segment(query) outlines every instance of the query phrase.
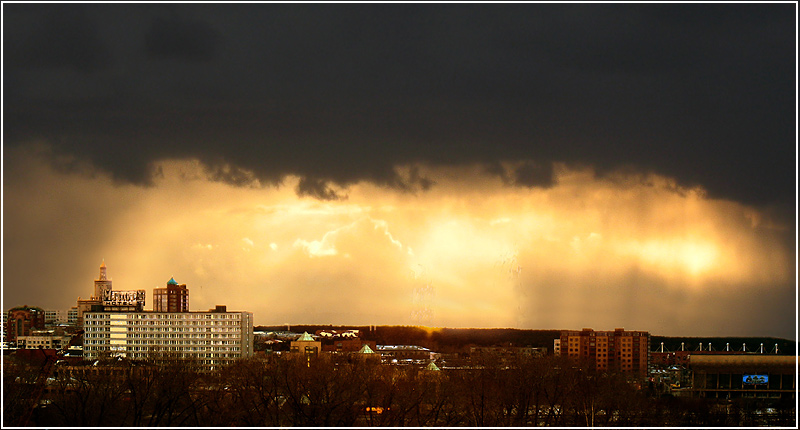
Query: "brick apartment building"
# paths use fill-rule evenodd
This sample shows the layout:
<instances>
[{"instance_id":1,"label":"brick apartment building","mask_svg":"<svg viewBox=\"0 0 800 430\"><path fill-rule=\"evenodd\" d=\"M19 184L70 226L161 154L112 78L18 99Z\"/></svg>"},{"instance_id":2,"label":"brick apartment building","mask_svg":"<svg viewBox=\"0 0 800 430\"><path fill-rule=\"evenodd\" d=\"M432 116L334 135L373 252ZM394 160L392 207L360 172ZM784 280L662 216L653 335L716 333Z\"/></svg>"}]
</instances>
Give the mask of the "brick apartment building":
<instances>
[{"instance_id":1,"label":"brick apartment building","mask_svg":"<svg viewBox=\"0 0 800 430\"><path fill-rule=\"evenodd\" d=\"M641 331L627 331L621 328L610 331L595 331L589 328L581 330L563 330L556 342L558 352L563 357L589 360L598 371L614 371L638 375L643 377L647 375L649 360L649 345L650 337L649 332Z\"/></svg>"}]
</instances>

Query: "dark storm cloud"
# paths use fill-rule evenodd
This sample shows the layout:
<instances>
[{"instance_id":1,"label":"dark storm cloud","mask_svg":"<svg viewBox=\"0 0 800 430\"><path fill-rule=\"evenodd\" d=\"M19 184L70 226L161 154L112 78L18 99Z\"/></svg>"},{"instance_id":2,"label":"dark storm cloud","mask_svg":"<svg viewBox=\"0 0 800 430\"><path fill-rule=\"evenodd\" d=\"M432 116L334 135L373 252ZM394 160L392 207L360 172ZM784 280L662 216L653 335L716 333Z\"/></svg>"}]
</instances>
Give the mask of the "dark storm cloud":
<instances>
[{"instance_id":1,"label":"dark storm cloud","mask_svg":"<svg viewBox=\"0 0 800 430\"><path fill-rule=\"evenodd\" d=\"M28 69L33 68L73 68L87 73L109 65L111 54L102 39L95 22L88 17L82 5L58 5L45 11L33 19L35 25L24 27L30 17L20 16L15 31L5 33L4 50L5 60L16 68Z\"/></svg>"},{"instance_id":2,"label":"dark storm cloud","mask_svg":"<svg viewBox=\"0 0 800 430\"><path fill-rule=\"evenodd\" d=\"M505 167L498 163L491 163L485 166L486 173L497 176L507 185L511 185L522 186L530 188L536 187L549 188L556 185L553 164L548 162L546 163L539 163L532 161L526 161L521 165L508 171Z\"/></svg>"},{"instance_id":3,"label":"dark storm cloud","mask_svg":"<svg viewBox=\"0 0 800 430\"><path fill-rule=\"evenodd\" d=\"M190 60L208 60L213 58L215 48L219 41L219 35L212 27L202 22L187 20L173 14L169 19L158 19L152 26L145 39L145 44L148 55L157 58L172 58Z\"/></svg>"},{"instance_id":4,"label":"dark storm cloud","mask_svg":"<svg viewBox=\"0 0 800 430\"><path fill-rule=\"evenodd\" d=\"M795 15L792 4L527 5L276 5L272 4L204 5L79 5L5 4L5 142L15 146L35 139L51 143L55 154L86 160L124 182L149 183L153 162L167 158L196 158L205 164L212 178L237 184L278 183L289 173L305 178L297 192L324 198L341 198L329 185L345 186L363 179L397 189L426 189L432 182L402 175L397 166L419 163L446 165L480 162L489 168L505 161L521 161L523 166L508 174L516 186L552 186L552 162L593 166L600 175L624 167L674 176L684 185L702 185L713 195L755 204L791 204L794 200ZM63 74L64 65L77 72Z\"/></svg>"},{"instance_id":5,"label":"dark storm cloud","mask_svg":"<svg viewBox=\"0 0 800 430\"><path fill-rule=\"evenodd\" d=\"M346 198L328 186L328 185L324 180L306 177L302 177L296 188L297 194L300 196L311 196L323 200L341 200Z\"/></svg>"}]
</instances>

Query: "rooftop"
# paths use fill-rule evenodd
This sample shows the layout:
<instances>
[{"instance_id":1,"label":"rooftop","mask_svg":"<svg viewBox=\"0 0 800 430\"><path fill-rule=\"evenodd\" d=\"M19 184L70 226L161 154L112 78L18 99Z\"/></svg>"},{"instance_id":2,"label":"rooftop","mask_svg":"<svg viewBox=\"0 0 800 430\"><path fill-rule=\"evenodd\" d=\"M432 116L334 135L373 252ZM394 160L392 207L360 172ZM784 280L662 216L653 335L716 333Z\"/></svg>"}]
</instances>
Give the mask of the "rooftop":
<instances>
[{"instance_id":1,"label":"rooftop","mask_svg":"<svg viewBox=\"0 0 800 430\"><path fill-rule=\"evenodd\" d=\"M304 332L297 340L298 341L308 342L309 341L313 342L315 340L314 339L308 332Z\"/></svg>"},{"instance_id":2,"label":"rooftop","mask_svg":"<svg viewBox=\"0 0 800 430\"><path fill-rule=\"evenodd\" d=\"M377 349L380 351L396 351L400 350L405 351L431 351L427 348L415 345L377 345Z\"/></svg>"},{"instance_id":3,"label":"rooftop","mask_svg":"<svg viewBox=\"0 0 800 430\"><path fill-rule=\"evenodd\" d=\"M724 366L729 367L733 366L740 367L765 366L792 367L796 366L798 358L793 355L752 354L735 354L705 355L693 354L689 356L690 364L693 367L709 367Z\"/></svg>"}]
</instances>

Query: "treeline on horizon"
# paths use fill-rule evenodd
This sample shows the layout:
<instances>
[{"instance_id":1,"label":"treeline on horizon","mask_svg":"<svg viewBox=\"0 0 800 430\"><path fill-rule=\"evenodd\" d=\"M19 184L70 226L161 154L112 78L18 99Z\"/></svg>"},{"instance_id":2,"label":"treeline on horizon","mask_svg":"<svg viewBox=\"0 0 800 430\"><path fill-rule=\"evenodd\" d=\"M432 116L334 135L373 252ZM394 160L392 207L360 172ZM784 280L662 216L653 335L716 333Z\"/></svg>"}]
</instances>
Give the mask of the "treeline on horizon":
<instances>
[{"instance_id":1,"label":"treeline on horizon","mask_svg":"<svg viewBox=\"0 0 800 430\"><path fill-rule=\"evenodd\" d=\"M553 340L559 337L561 330L524 329L502 328L433 328L418 326L345 326L323 325L288 325L291 332L308 332L312 334L319 330L360 330L363 339L375 341L380 345L415 345L422 346L441 353L453 353L462 352L471 346L512 346L546 348L551 355L553 351ZM711 342L713 351L724 351L727 343L732 351L740 351L744 343L747 347L747 352L758 352L761 343L764 343L764 353L770 353L778 344L778 352L782 355L796 355L798 342L786 339L770 337L689 337L659 336L650 334L650 351L658 351L663 341L665 353L679 351L683 341L685 351L697 351L701 342L705 351ZM255 326L255 331L287 331L287 325L279 326Z\"/></svg>"}]
</instances>

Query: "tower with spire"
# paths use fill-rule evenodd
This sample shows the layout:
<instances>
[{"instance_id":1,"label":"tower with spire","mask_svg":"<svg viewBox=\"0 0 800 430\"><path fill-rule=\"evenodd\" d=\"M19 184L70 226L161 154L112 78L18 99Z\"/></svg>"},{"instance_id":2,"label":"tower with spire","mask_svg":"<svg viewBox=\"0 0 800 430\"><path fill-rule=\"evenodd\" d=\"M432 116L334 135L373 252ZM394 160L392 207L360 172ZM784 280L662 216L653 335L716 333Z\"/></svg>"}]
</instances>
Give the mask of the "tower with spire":
<instances>
[{"instance_id":1,"label":"tower with spire","mask_svg":"<svg viewBox=\"0 0 800 430\"><path fill-rule=\"evenodd\" d=\"M77 300L77 325L82 327L83 319L83 313L96 309L102 306L105 293L112 290L112 282L107 275L107 268L103 259L101 264L98 279L94 280L94 287L93 294L87 299L81 299L80 296Z\"/></svg>"},{"instance_id":2,"label":"tower with spire","mask_svg":"<svg viewBox=\"0 0 800 430\"><path fill-rule=\"evenodd\" d=\"M100 267L100 271L98 279L94 280L94 294L91 298L102 301L105 295L106 291L112 291L112 282L107 276L107 268L103 259Z\"/></svg>"}]
</instances>

